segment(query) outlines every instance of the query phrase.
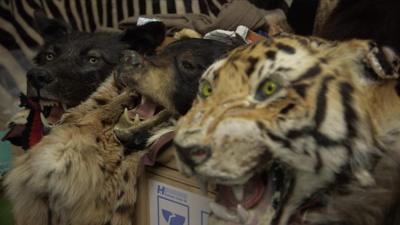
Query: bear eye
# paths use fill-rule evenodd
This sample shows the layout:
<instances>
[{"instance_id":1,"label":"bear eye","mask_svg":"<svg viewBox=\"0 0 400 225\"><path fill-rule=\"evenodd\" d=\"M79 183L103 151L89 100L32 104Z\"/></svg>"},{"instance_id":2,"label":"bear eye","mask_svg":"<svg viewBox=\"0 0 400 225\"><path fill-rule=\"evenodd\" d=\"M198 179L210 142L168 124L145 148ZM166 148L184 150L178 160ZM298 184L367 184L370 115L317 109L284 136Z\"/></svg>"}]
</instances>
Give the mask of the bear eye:
<instances>
[{"instance_id":1,"label":"bear eye","mask_svg":"<svg viewBox=\"0 0 400 225\"><path fill-rule=\"evenodd\" d=\"M205 81L201 81L199 88L199 93L200 97L205 98L209 97L212 93L212 87L210 83L208 81L204 80Z\"/></svg>"},{"instance_id":2,"label":"bear eye","mask_svg":"<svg viewBox=\"0 0 400 225\"><path fill-rule=\"evenodd\" d=\"M55 56L53 53L46 53L45 58L47 61L50 61L54 60Z\"/></svg>"},{"instance_id":3,"label":"bear eye","mask_svg":"<svg viewBox=\"0 0 400 225\"><path fill-rule=\"evenodd\" d=\"M261 83L257 89L255 99L261 101L265 100L267 98L275 93L279 89L279 85L276 81L269 79L267 79Z\"/></svg>"},{"instance_id":4,"label":"bear eye","mask_svg":"<svg viewBox=\"0 0 400 225\"><path fill-rule=\"evenodd\" d=\"M194 65L189 62L190 61L184 60L182 62L182 66L187 70L194 70L195 69Z\"/></svg>"},{"instance_id":5,"label":"bear eye","mask_svg":"<svg viewBox=\"0 0 400 225\"><path fill-rule=\"evenodd\" d=\"M98 62L98 58L96 57L92 56L90 57L89 58L89 63L94 64Z\"/></svg>"}]
</instances>

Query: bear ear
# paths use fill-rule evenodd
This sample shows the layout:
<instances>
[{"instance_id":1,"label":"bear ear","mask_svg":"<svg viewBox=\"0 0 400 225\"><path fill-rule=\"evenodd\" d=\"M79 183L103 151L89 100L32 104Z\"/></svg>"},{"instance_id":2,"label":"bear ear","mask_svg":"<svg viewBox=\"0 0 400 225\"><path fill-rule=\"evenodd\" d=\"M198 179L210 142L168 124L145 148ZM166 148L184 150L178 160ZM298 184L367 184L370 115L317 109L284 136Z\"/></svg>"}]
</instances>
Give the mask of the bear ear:
<instances>
[{"instance_id":1,"label":"bear ear","mask_svg":"<svg viewBox=\"0 0 400 225\"><path fill-rule=\"evenodd\" d=\"M149 22L143 25L131 27L124 31L121 37L121 41L129 44L130 48L139 52L140 53L149 53L154 51L157 47L161 45L165 37L166 29L165 25L162 22L156 21L154 22Z\"/></svg>"},{"instance_id":2,"label":"bear ear","mask_svg":"<svg viewBox=\"0 0 400 225\"><path fill-rule=\"evenodd\" d=\"M45 41L49 41L54 40L66 35L66 34L71 33L72 29L72 27L70 26L65 22L61 20L53 19L49 18L45 15L43 11L37 9L34 13L34 22L36 26L37 29L44 39Z\"/></svg>"},{"instance_id":3,"label":"bear ear","mask_svg":"<svg viewBox=\"0 0 400 225\"><path fill-rule=\"evenodd\" d=\"M395 79L399 78L400 66L400 59L397 53L391 47L385 46L380 47L375 43L371 41L369 50L367 53L366 61L370 68L372 68L379 78L384 79Z\"/></svg>"}]
</instances>

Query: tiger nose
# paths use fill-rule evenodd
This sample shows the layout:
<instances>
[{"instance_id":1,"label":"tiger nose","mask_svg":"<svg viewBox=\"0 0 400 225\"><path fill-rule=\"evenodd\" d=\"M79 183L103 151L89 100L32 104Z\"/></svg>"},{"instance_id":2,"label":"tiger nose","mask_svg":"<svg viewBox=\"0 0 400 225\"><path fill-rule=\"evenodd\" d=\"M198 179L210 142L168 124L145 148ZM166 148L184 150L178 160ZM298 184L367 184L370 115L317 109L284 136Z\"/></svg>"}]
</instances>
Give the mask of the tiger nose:
<instances>
[{"instance_id":1,"label":"tiger nose","mask_svg":"<svg viewBox=\"0 0 400 225\"><path fill-rule=\"evenodd\" d=\"M190 145L192 146L182 146L176 143L175 144L175 145L178 155L183 162L192 168L206 161L211 155L211 148L206 146Z\"/></svg>"},{"instance_id":2,"label":"tiger nose","mask_svg":"<svg viewBox=\"0 0 400 225\"><path fill-rule=\"evenodd\" d=\"M120 87L124 87L129 86L130 81L133 81L133 77L142 66L142 61L141 57L137 52L130 50L126 50L121 53L121 55L120 62L116 68L116 73L114 73L114 79L116 83L116 85Z\"/></svg>"}]
</instances>

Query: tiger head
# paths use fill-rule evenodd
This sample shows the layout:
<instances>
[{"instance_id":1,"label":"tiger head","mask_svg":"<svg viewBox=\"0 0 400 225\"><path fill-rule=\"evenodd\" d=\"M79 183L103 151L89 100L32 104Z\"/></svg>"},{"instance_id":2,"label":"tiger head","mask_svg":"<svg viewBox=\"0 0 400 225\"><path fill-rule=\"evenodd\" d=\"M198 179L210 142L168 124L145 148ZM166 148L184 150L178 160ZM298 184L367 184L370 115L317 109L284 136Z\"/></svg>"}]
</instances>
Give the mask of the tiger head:
<instances>
[{"instance_id":1,"label":"tiger head","mask_svg":"<svg viewBox=\"0 0 400 225\"><path fill-rule=\"evenodd\" d=\"M201 180L217 184L216 201L210 204L213 215L209 224L226 224L215 222L225 220L235 224L265 224L281 225L308 224L306 213L325 204L318 196L333 187L343 185L350 181L358 183L361 187L374 185L374 178L371 172L378 158L383 154L380 147L385 144L382 138L399 126L400 106L397 91L398 61L393 51L386 47L381 48L371 41L352 40L340 43L326 41L311 37L307 38L285 34L269 40L238 48L209 67L203 75L199 86L198 97L190 111L178 121L175 141L179 164L184 173L197 176Z\"/></svg>"}]
</instances>

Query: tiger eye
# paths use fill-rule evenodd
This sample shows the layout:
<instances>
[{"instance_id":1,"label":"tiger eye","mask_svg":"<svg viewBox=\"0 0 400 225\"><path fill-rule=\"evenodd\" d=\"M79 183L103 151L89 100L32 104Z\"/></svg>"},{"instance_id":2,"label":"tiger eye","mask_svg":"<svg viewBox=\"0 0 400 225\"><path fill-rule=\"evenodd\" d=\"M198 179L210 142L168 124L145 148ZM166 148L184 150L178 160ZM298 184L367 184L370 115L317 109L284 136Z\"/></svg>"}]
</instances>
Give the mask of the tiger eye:
<instances>
[{"instance_id":1,"label":"tiger eye","mask_svg":"<svg viewBox=\"0 0 400 225\"><path fill-rule=\"evenodd\" d=\"M275 82L271 81L269 81L265 82L262 86L262 90L264 93L264 94L268 95L268 96L273 94L276 90L277 88L277 84Z\"/></svg>"},{"instance_id":2,"label":"tiger eye","mask_svg":"<svg viewBox=\"0 0 400 225\"><path fill-rule=\"evenodd\" d=\"M199 94L202 98L206 98L212 94L212 89L211 84L207 81L201 81L199 90Z\"/></svg>"},{"instance_id":3,"label":"tiger eye","mask_svg":"<svg viewBox=\"0 0 400 225\"><path fill-rule=\"evenodd\" d=\"M279 85L276 81L269 79L267 79L260 84L256 92L256 94L255 99L261 101L265 100L266 99L278 91Z\"/></svg>"}]
</instances>

